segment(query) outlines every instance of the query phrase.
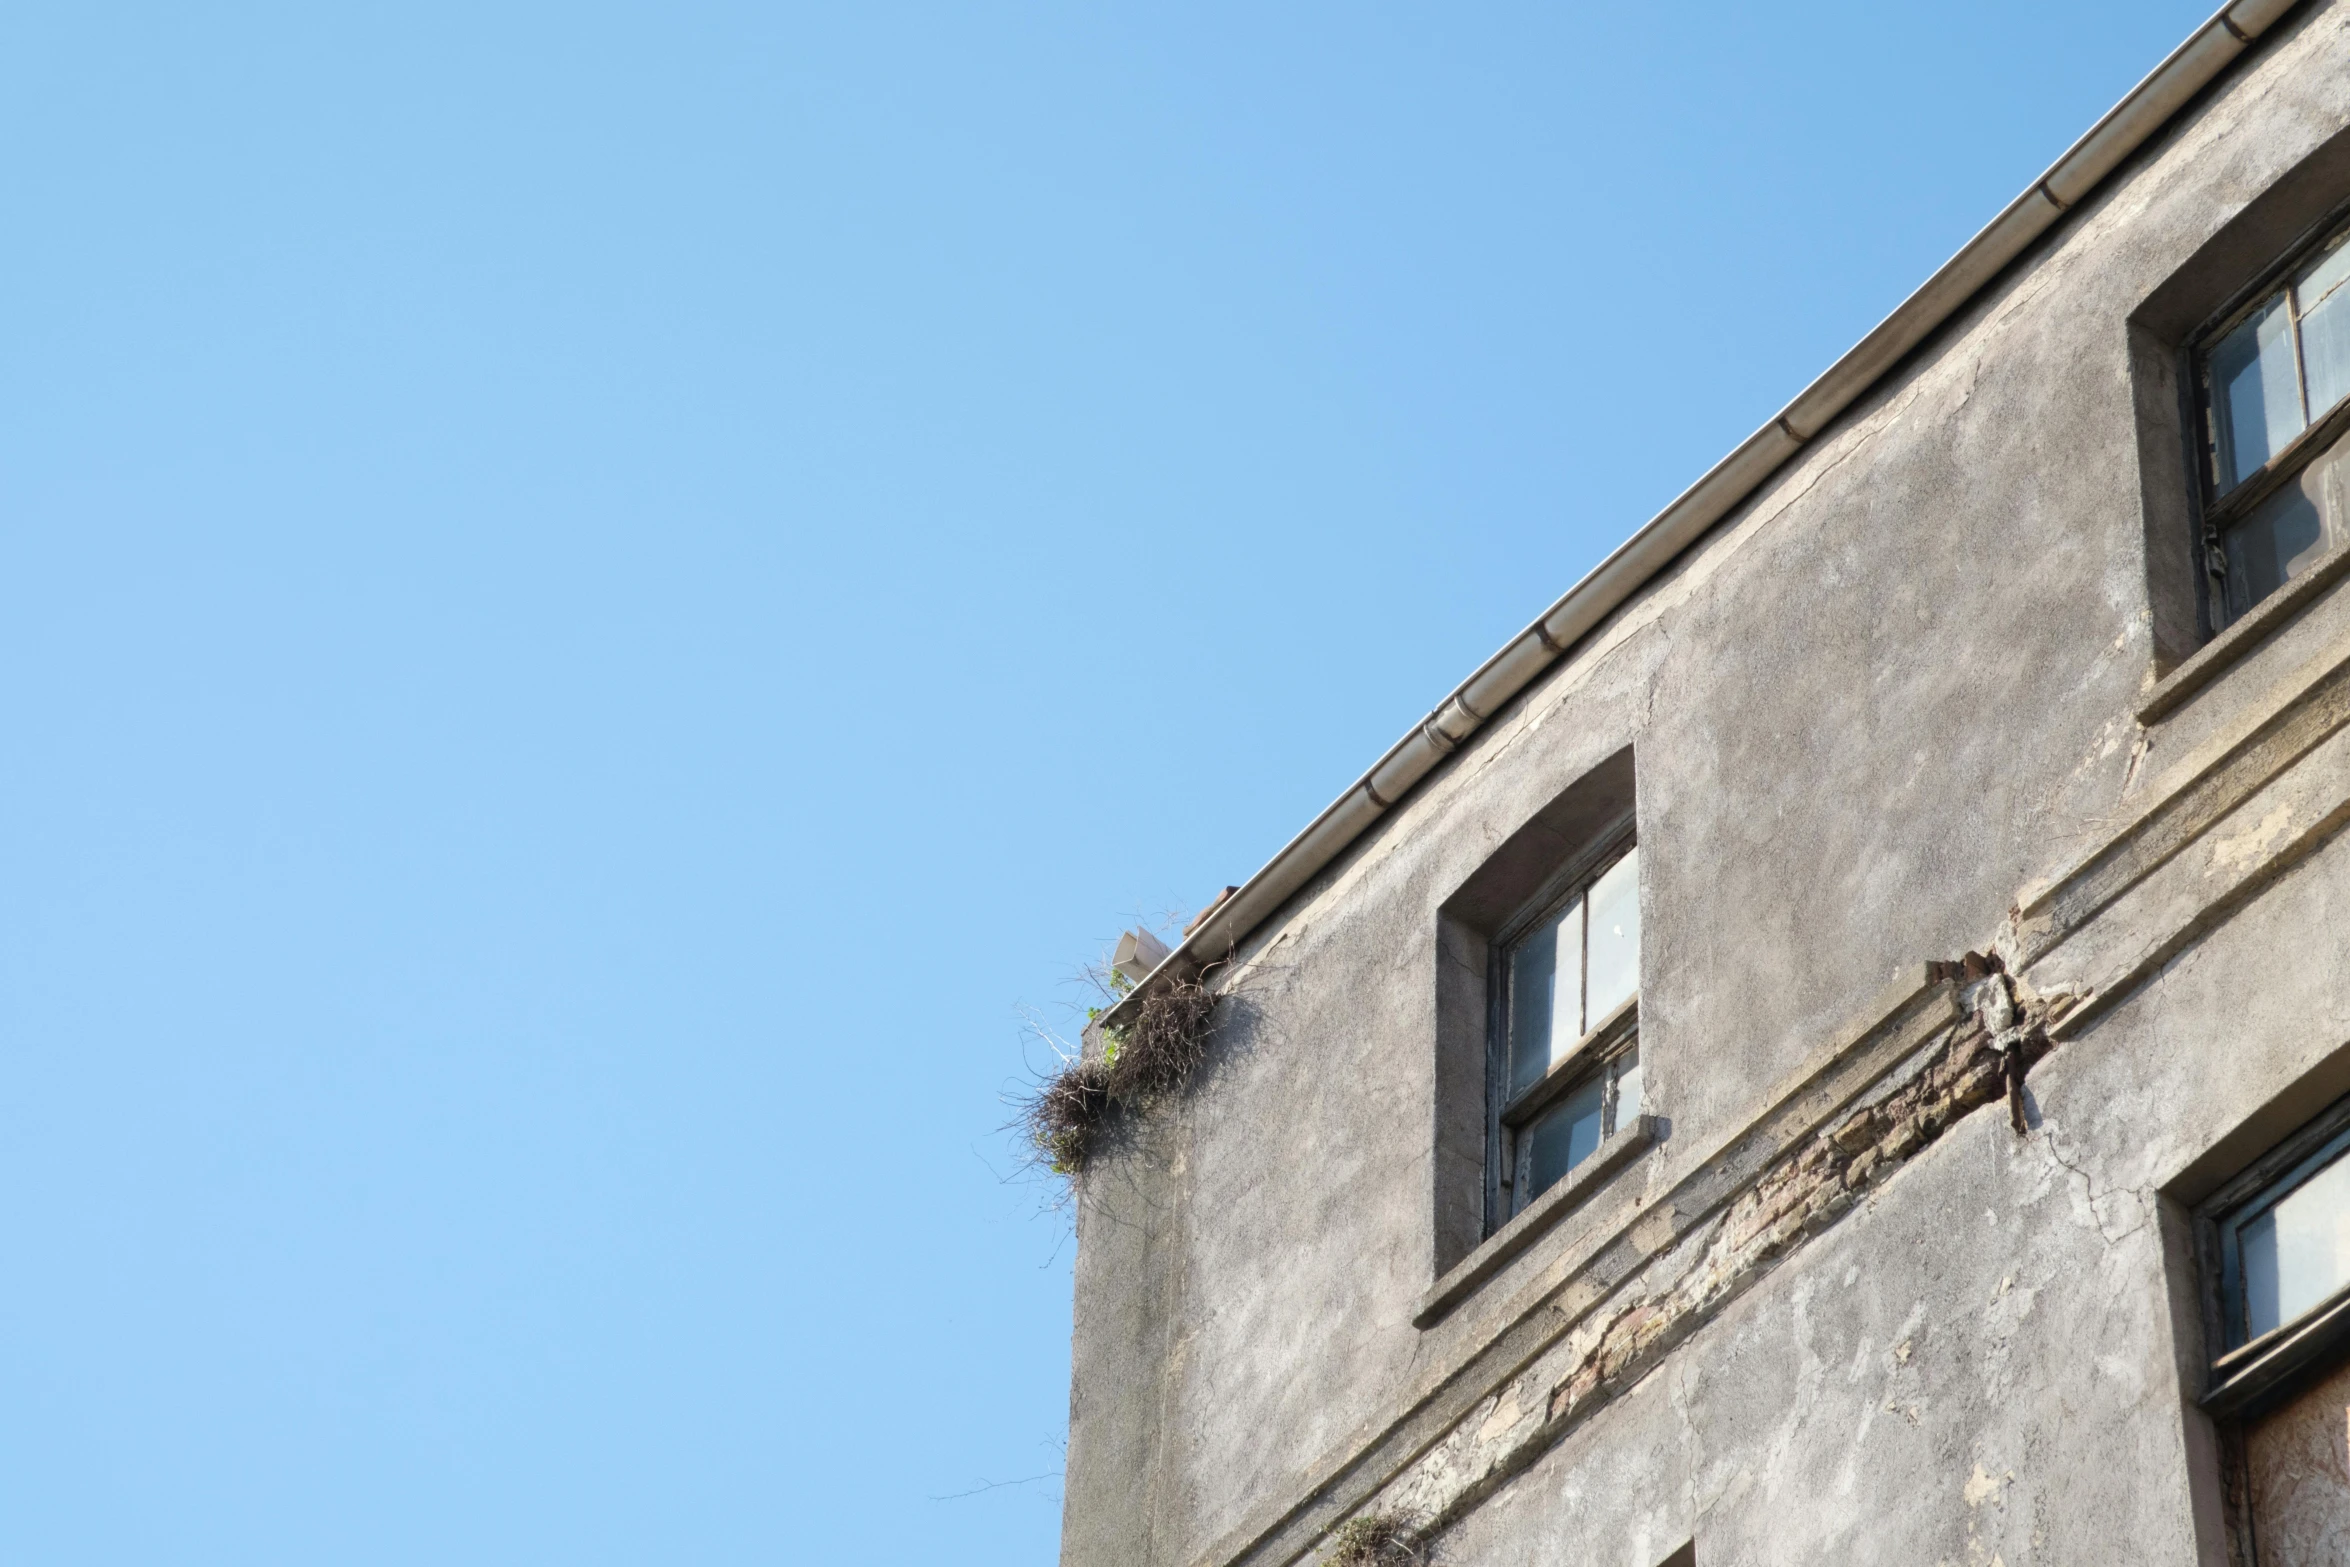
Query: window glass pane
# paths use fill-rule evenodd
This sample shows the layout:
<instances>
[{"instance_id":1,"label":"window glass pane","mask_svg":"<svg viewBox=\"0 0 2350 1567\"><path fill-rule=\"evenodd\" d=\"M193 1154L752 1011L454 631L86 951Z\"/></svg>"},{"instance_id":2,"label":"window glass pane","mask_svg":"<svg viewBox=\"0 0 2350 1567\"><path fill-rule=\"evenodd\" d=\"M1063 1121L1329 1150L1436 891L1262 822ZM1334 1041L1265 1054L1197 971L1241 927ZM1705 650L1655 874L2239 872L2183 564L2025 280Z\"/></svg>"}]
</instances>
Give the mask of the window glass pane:
<instances>
[{"instance_id":1,"label":"window glass pane","mask_svg":"<svg viewBox=\"0 0 2350 1567\"><path fill-rule=\"evenodd\" d=\"M2306 375L2309 407L2313 415L2321 414L2350 393L2350 287L2350 247L2337 240L2335 249L2306 272L2295 287L2302 318L2302 352Z\"/></svg>"},{"instance_id":2,"label":"window glass pane","mask_svg":"<svg viewBox=\"0 0 2350 1567\"><path fill-rule=\"evenodd\" d=\"M2300 309L2306 315L2325 302L2334 291L2350 280L2350 232L2333 239L2318 258L2305 266L2295 283Z\"/></svg>"},{"instance_id":3,"label":"window glass pane","mask_svg":"<svg viewBox=\"0 0 2350 1567\"><path fill-rule=\"evenodd\" d=\"M1580 900L1557 919L1529 934L1512 953L1510 984L1510 1088L1514 1094L1540 1079L1555 1053L1571 1046L1579 1035L1576 1016L1576 989L1580 959L1582 908ZM1563 988L1558 974L1563 961L1566 972Z\"/></svg>"},{"instance_id":4,"label":"window glass pane","mask_svg":"<svg viewBox=\"0 0 2350 1567\"><path fill-rule=\"evenodd\" d=\"M1613 1123L1614 1129L1622 1129L1640 1114L1642 1081L1640 1058L1636 1047L1620 1058L1616 1066L1617 1082L1617 1100Z\"/></svg>"},{"instance_id":5,"label":"window glass pane","mask_svg":"<svg viewBox=\"0 0 2350 1567\"><path fill-rule=\"evenodd\" d=\"M1555 1005L1557 925L1553 923L1528 934L1512 954L1510 980L1510 1086L1513 1093L1537 1081L1548 1061L1552 1016Z\"/></svg>"},{"instance_id":6,"label":"window glass pane","mask_svg":"<svg viewBox=\"0 0 2350 1567\"><path fill-rule=\"evenodd\" d=\"M2252 510L2243 522L2230 529L2225 541L2229 577L2228 592L2230 616L2239 615L2315 563L2341 540L2345 457L2350 455L2350 441L2328 452Z\"/></svg>"},{"instance_id":7,"label":"window glass pane","mask_svg":"<svg viewBox=\"0 0 2350 1567\"><path fill-rule=\"evenodd\" d=\"M1556 1182L1595 1150L1601 1138L1602 1082L1596 1078L1535 1121L1522 1136L1520 1206Z\"/></svg>"},{"instance_id":8,"label":"window glass pane","mask_svg":"<svg viewBox=\"0 0 2350 1567\"><path fill-rule=\"evenodd\" d=\"M2255 1338L2298 1317L2350 1281L2350 1159L2339 1159L2238 1232L2248 1334Z\"/></svg>"},{"instance_id":9,"label":"window glass pane","mask_svg":"<svg viewBox=\"0 0 2350 1567\"><path fill-rule=\"evenodd\" d=\"M1580 980L1587 913L1585 900L1579 899L1560 915L1556 923L1557 979L1546 1053L1541 1067L1545 1070L1567 1054L1580 1037L1579 1010Z\"/></svg>"},{"instance_id":10,"label":"window glass pane","mask_svg":"<svg viewBox=\"0 0 2350 1567\"><path fill-rule=\"evenodd\" d=\"M2261 466L2303 427L2288 313L2281 295L2228 336L2211 353L2210 366L2219 461L2219 488L2223 493Z\"/></svg>"},{"instance_id":11,"label":"window glass pane","mask_svg":"<svg viewBox=\"0 0 2350 1567\"><path fill-rule=\"evenodd\" d=\"M1636 846L1598 879L1588 894L1590 917L1588 983L1584 1028L1595 1026L1619 1004L1637 993L1639 978L1638 850Z\"/></svg>"}]
</instances>

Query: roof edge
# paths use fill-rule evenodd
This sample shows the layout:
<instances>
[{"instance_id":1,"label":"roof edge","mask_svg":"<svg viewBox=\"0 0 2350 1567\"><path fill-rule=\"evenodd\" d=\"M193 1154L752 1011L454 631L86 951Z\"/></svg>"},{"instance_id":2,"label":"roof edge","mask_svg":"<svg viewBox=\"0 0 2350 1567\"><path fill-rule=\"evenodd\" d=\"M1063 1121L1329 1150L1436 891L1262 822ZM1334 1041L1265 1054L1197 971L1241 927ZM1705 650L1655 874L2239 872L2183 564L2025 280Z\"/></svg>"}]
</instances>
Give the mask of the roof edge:
<instances>
[{"instance_id":1,"label":"roof edge","mask_svg":"<svg viewBox=\"0 0 2350 1567\"><path fill-rule=\"evenodd\" d=\"M1626 540L1478 669L1192 931L1147 977L1100 1019L1108 1027L1121 1026L1144 993L1233 956L1242 940L1399 802L1411 788L1684 550L1747 499L2069 211L2301 0L2232 0L2208 19L1932 276L1766 423Z\"/></svg>"}]
</instances>

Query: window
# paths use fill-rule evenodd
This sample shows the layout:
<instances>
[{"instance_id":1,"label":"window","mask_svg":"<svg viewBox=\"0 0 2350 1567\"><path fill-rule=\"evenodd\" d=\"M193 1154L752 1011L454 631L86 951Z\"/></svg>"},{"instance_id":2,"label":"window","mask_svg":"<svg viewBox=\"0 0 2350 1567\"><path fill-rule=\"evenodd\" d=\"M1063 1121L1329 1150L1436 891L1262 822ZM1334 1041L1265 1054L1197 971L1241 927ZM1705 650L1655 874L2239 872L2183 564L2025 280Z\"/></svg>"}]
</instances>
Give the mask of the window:
<instances>
[{"instance_id":1,"label":"window","mask_svg":"<svg viewBox=\"0 0 2350 1567\"><path fill-rule=\"evenodd\" d=\"M1498 1154L1499 1221L1512 1216L1594 1153L1605 1139L1640 1113L1641 1073L1637 1036L1640 936L1638 852L1627 831L1577 868L1497 948L1496 1061L1505 1068L1490 1145Z\"/></svg>"},{"instance_id":2,"label":"window","mask_svg":"<svg viewBox=\"0 0 2350 1567\"><path fill-rule=\"evenodd\" d=\"M2267 1338L2350 1286L2350 1132L2345 1130L2220 1224L2227 1347L2232 1352Z\"/></svg>"},{"instance_id":3,"label":"window","mask_svg":"<svg viewBox=\"0 0 2350 1567\"><path fill-rule=\"evenodd\" d=\"M2217 1194L2198 1214L2198 1239L2209 1289L2206 1307L2207 1341L2215 1348L2205 1404L2221 1423L2240 1557L2261 1567L2337 1562L2339 1544L2350 1531L2350 1465L2345 1464L2344 1432L2350 1429L2350 1100L2338 1104Z\"/></svg>"},{"instance_id":4,"label":"window","mask_svg":"<svg viewBox=\"0 0 2350 1567\"><path fill-rule=\"evenodd\" d=\"M1559 1171L1593 1158L1611 1165L1635 1158L1658 1127L1643 1113L1630 998L1639 986L1640 865L1632 850L1636 835L1636 768L1633 748L1627 744L1597 758L1506 835L1438 906L1435 945L1431 1277L1468 1289L1453 1272L1466 1264L1495 1269L1575 1205L1567 1191L1514 1227L1537 1188L1557 1189ZM1593 1190L1601 1178L1596 1165L1569 1186ZM1511 1238L1496 1252L1485 1244L1507 1230Z\"/></svg>"},{"instance_id":5,"label":"window","mask_svg":"<svg viewBox=\"0 0 2350 1567\"><path fill-rule=\"evenodd\" d=\"M2225 626L2350 538L2350 299L2350 227L2338 228L2288 268L2281 283L2214 332L2197 357L2205 442L2207 492L2205 554L2215 626Z\"/></svg>"}]
</instances>

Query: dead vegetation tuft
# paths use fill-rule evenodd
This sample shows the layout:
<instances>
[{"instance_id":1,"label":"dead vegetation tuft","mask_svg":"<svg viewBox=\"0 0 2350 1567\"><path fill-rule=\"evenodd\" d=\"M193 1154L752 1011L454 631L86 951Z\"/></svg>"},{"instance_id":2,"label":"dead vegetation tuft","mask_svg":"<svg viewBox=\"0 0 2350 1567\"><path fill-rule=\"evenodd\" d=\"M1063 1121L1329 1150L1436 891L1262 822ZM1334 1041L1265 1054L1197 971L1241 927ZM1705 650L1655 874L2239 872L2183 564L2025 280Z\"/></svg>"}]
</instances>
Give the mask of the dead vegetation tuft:
<instances>
[{"instance_id":1,"label":"dead vegetation tuft","mask_svg":"<svg viewBox=\"0 0 2350 1567\"><path fill-rule=\"evenodd\" d=\"M1216 997L1196 978L1180 978L1143 997L1133 1020L1106 1042L1105 1057L1110 1067L1109 1089L1113 1097L1131 1104L1141 1104L1172 1091L1188 1080L1204 1056Z\"/></svg>"},{"instance_id":2,"label":"dead vegetation tuft","mask_svg":"<svg viewBox=\"0 0 2350 1567\"><path fill-rule=\"evenodd\" d=\"M1112 1107L1108 1068L1098 1060L1071 1059L1029 1094L1021 1106L1020 1125L1038 1161L1056 1176L1072 1176L1082 1171L1092 1156Z\"/></svg>"},{"instance_id":3,"label":"dead vegetation tuft","mask_svg":"<svg viewBox=\"0 0 2350 1567\"><path fill-rule=\"evenodd\" d=\"M1037 1160L1054 1175L1070 1178L1082 1173L1101 1146L1111 1119L1122 1110L1139 1110L1180 1089L1204 1059L1216 998L1197 978L1183 978L1154 991L1138 1004L1134 1018L1119 1029L1105 1031L1100 1057L1071 1056L1020 1102L1019 1123Z\"/></svg>"},{"instance_id":4,"label":"dead vegetation tuft","mask_svg":"<svg viewBox=\"0 0 2350 1567\"><path fill-rule=\"evenodd\" d=\"M1426 1567L1429 1558L1416 1523L1406 1516L1395 1512L1376 1512L1352 1518L1333 1535L1333 1552L1326 1558L1325 1567Z\"/></svg>"}]
</instances>

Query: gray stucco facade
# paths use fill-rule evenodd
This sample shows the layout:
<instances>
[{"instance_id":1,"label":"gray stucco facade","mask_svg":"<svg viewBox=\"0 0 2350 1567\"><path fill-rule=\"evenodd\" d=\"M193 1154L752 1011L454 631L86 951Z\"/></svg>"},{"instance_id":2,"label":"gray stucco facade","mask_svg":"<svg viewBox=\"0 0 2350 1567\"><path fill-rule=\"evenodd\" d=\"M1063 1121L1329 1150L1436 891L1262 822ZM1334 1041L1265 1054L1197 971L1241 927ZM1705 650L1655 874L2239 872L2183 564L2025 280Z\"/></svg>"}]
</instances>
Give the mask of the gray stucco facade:
<instances>
[{"instance_id":1,"label":"gray stucco facade","mask_svg":"<svg viewBox=\"0 0 2350 1567\"><path fill-rule=\"evenodd\" d=\"M2350 664L2350 572L2315 571L2215 640L2199 592L2185 351L2192 335L2314 224L2350 201L2350 0L2295 8L1837 421L1490 720L1211 971L1220 1018L1206 1068L1183 1095L1138 1121L1081 1179L1064 1563L1260 1567L1323 1559L1345 1520L1382 1510L1426 1526L1435 1559L1462 1567L1808 1563L2225 1563L2246 1547L2229 1489L2229 1419L2200 1406L2213 1374L2196 1205L2350 1088ZM1649 1132L1520 1231L1485 1214L1487 916L1471 905L1509 855L1541 857L1528 831L1628 751L1640 851L1640 1041ZM2019 1135L2000 1078L1963 1078L2030 1026Z\"/></svg>"}]
</instances>

